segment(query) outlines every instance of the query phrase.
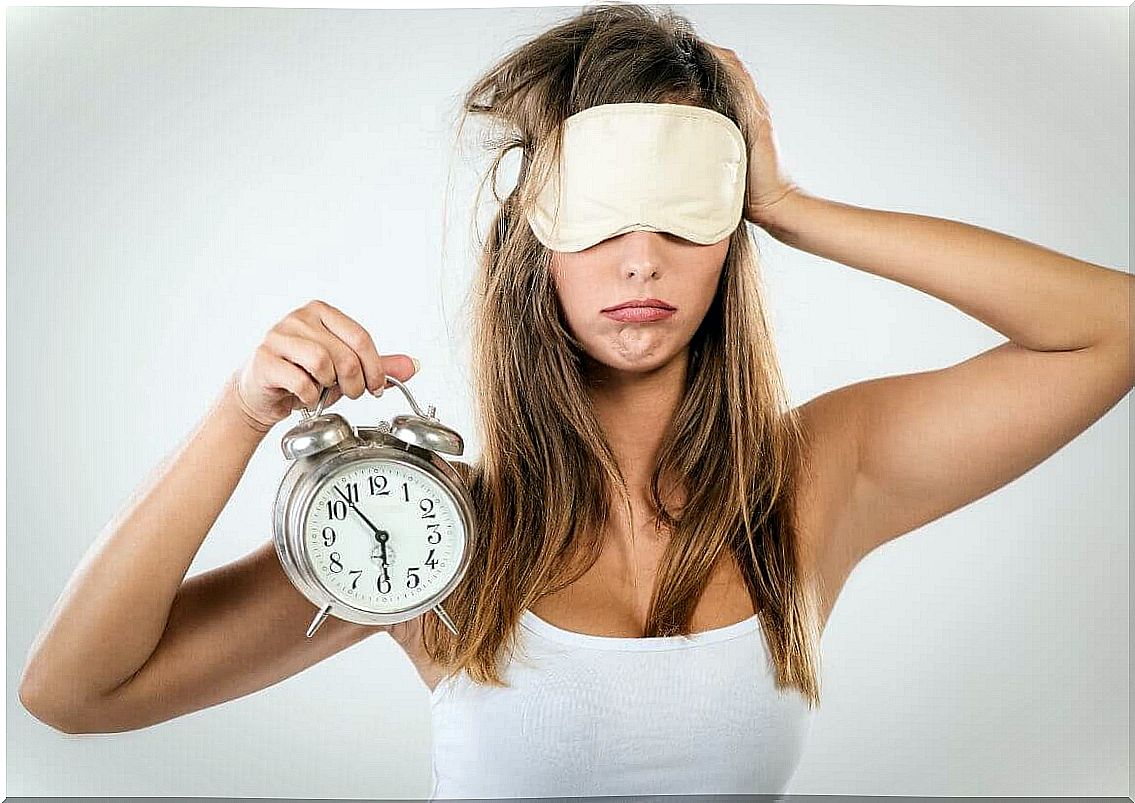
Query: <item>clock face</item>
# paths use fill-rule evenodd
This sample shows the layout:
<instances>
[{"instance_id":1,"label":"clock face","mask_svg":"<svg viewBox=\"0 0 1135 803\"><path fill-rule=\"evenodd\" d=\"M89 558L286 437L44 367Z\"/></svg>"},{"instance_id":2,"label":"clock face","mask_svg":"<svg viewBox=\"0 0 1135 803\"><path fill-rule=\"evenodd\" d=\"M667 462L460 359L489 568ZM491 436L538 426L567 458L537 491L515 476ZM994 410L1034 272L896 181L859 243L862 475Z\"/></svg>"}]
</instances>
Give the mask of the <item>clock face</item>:
<instances>
[{"instance_id":1,"label":"clock face","mask_svg":"<svg viewBox=\"0 0 1135 803\"><path fill-rule=\"evenodd\" d=\"M317 490L306 517L303 540L309 561L322 583L337 596L356 607L370 612L389 613L407 609L438 593L455 574L463 556L465 532L457 503L438 481L416 467L385 459L375 459L352 463L326 478Z\"/></svg>"}]
</instances>

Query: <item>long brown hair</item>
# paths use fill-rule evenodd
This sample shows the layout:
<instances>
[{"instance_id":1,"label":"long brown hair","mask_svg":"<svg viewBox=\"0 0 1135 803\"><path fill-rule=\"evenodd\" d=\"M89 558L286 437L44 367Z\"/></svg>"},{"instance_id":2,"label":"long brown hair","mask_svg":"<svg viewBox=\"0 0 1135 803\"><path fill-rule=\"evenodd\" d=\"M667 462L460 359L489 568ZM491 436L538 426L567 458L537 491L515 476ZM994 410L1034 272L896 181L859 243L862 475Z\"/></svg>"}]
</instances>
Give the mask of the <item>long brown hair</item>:
<instances>
[{"instance_id":1,"label":"long brown hair","mask_svg":"<svg viewBox=\"0 0 1135 803\"><path fill-rule=\"evenodd\" d=\"M685 102L708 107L734 120L749 142L751 133L730 75L684 17L636 4L592 5L507 54L471 85L464 98L461 124L476 114L503 132L486 142L494 157L477 193L491 182L497 208L483 245L471 296L473 385L482 451L473 465L460 467L472 492L480 539L465 576L444 603L461 634L455 638L436 617L423 617L423 646L432 660L450 670L463 668L477 682L506 687L498 659L511 648L521 613L541 596L569 585L596 562L614 492L629 511L629 491L587 394L580 345L564 327L550 269L550 254L529 229L524 213L558 158L563 119L593 105L624 102ZM788 403L764 309L756 248L743 221L732 234L715 299L690 343L686 391L664 435L649 489L656 521L670 532L646 623L646 636L689 635L690 616L720 559L735 559L762 624L780 688L796 687L814 707L819 703L818 659L819 617L812 584L803 578L795 516L797 489L803 478L803 430ZM515 188L503 199L497 194L497 174L504 156L520 147L522 163ZM681 510L664 504L661 478L680 477L687 488Z\"/></svg>"}]
</instances>

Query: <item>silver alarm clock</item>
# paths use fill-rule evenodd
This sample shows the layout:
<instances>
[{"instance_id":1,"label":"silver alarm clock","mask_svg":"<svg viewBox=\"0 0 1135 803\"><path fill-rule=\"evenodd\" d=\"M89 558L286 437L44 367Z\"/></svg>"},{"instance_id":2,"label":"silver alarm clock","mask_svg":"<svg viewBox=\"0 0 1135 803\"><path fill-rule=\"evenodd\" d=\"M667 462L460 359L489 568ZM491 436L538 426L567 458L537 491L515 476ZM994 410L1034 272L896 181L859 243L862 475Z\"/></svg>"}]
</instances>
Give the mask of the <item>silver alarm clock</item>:
<instances>
[{"instance_id":1,"label":"silver alarm clock","mask_svg":"<svg viewBox=\"0 0 1135 803\"><path fill-rule=\"evenodd\" d=\"M453 634L459 632L441 604L464 575L477 540L471 498L462 476L441 455L462 455L464 442L458 433L437 420L432 404L424 414L405 385L392 377L386 378L403 392L416 415L401 414L372 427L352 427L340 414L322 412L330 388L324 388L314 413L302 407L303 420L284 435L281 444L284 456L292 462L279 486L273 513L274 540L279 559L289 579L318 609L306 635L311 637L329 614L358 624L385 625L406 621L431 608Z\"/></svg>"}]
</instances>

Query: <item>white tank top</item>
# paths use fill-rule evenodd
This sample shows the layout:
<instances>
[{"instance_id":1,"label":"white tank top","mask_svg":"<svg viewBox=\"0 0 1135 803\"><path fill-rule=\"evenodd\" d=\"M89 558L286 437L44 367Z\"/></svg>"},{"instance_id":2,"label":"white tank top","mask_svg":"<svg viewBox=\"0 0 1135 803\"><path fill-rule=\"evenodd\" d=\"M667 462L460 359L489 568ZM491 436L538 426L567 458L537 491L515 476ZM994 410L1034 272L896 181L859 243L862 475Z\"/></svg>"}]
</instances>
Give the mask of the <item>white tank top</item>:
<instances>
[{"instance_id":1,"label":"white tank top","mask_svg":"<svg viewBox=\"0 0 1135 803\"><path fill-rule=\"evenodd\" d=\"M525 797L723 793L730 794L770 794L783 792L797 766L815 713L797 689L776 689L771 658L758 617L692 635L644 638L595 636L562 629L526 610L522 613L513 660L504 663L503 675L510 688L477 685L463 672L442 679L431 693L432 753L430 798Z\"/></svg>"}]
</instances>

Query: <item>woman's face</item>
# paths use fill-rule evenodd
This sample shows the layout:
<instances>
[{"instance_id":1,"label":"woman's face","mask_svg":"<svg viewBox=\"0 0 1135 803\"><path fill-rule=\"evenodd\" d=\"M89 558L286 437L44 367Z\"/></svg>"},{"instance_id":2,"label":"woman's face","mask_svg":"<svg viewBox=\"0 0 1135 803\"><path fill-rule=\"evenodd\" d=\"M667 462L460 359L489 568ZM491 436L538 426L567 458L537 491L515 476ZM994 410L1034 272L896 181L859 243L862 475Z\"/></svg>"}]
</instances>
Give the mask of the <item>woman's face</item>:
<instances>
[{"instance_id":1,"label":"woman's face","mask_svg":"<svg viewBox=\"0 0 1135 803\"><path fill-rule=\"evenodd\" d=\"M579 252L551 252L553 278L568 329L592 359L617 371L648 372L663 366L685 350L713 300L729 246L729 236L711 245L700 245L665 232L633 231L604 240ZM670 314L657 320L618 320L619 314L603 312L625 301L653 298L674 308Z\"/></svg>"}]
</instances>

